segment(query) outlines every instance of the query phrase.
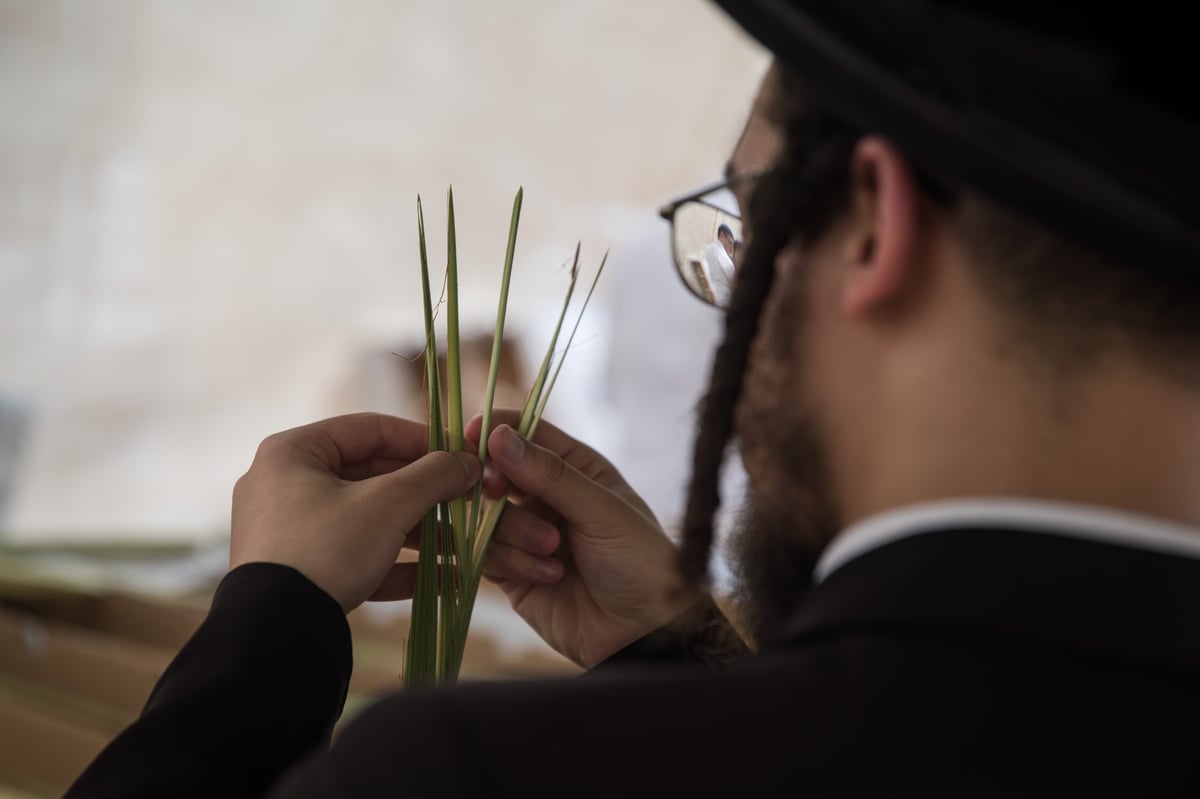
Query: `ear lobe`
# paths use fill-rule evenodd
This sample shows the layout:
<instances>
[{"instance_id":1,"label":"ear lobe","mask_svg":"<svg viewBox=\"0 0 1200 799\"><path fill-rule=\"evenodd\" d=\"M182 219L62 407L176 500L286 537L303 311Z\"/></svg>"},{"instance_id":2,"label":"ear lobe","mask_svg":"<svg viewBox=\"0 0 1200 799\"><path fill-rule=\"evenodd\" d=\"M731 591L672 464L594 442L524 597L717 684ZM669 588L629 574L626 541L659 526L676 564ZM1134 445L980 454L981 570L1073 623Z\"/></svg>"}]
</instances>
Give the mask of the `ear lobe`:
<instances>
[{"instance_id":1,"label":"ear lobe","mask_svg":"<svg viewBox=\"0 0 1200 799\"><path fill-rule=\"evenodd\" d=\"M879 137L865 137L857 144L851 160L852 180L852 206L861 218L856 235L863 237L853 247L855 267L843 289L843 311L855 318L869 313L899 295L915 274L913 254L918 214L919 190L907 160L891 143Z\"/></svg>"}]
</instances>

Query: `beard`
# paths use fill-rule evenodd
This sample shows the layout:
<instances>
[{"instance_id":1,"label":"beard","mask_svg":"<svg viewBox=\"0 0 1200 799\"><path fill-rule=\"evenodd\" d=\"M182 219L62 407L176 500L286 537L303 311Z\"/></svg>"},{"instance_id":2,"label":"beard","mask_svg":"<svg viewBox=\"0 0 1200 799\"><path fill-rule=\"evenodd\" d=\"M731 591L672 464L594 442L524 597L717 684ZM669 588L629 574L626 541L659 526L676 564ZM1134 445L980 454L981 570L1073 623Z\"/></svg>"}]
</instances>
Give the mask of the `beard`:
<instances>
[{"instance_id":1,"label":"beard","mask_svg":"<svg viewBox=\"0 0 1200 799\"><path fill-rule=\"evenodd\" d=\"M738 445L749 480L747 498L737 513L727 541L727 555L734 582L734 601L739 605L744 632L756 648L768 647L778 640L791 616L813 584L813 571L823 550L841 529L842 521L830 470L830 440L813 393L806 384L803 352L807 325L806 304L810 291L808 270L801 268L793 255L793 267L777 277L776 285L764 304L761 327L752 347L743 395L736 410Z\"/></svg>"},{"instance_id":2,"label":"beard","mask_svg":"<svg viewBox=\"0 0 1200 799\"><path fill-rule=\"evenodd\" d=\"M824 442L815 423L792 423L784 435L776 436L769 463L764 465L771 478L751 479L747 496L735 517L726 544L729 567L733 577L734 599L745 635L756 650L766 649L778 641L813 583L813 572L821 553L841 528L841 515L829 483Z\"/></svg>"}]
</instances>

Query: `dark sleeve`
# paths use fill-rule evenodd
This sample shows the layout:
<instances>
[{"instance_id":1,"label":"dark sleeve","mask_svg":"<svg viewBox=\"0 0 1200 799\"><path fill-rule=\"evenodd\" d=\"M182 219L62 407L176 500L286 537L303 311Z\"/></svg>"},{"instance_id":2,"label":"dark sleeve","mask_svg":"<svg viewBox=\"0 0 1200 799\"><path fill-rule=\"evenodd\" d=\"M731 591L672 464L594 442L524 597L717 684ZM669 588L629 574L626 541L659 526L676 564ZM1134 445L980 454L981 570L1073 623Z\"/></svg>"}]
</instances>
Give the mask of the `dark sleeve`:
<instances>
[{"instance_id":1,"label":"dark sleeve","mask_svg":"<svg viewBox=\"0 0 1200 799\"><path fill-rule=\"evenodd\" d=\"M313 749L326 746L344 705L352 664L350 632L345 616L336 601L293 568L275 564L253 562L229 571L217 588L207 617L160 678L139 718L115 738L76 780L64 799L111 797L261 797L280 773Z\"/></svg>"},{"instance_id":2,"label":"dark sleeve","mask_svg":"<svg viewBox=\"0 0 1200 799\"><path fill-rule=\"evenodd\" d=\"M682 617L618 651L588 672L606 671L609 667L651 663L684 664L710 669L720 669L751 652L732 624L713 600L709 599L692 612Z\"/></svg>"}]
</instances>

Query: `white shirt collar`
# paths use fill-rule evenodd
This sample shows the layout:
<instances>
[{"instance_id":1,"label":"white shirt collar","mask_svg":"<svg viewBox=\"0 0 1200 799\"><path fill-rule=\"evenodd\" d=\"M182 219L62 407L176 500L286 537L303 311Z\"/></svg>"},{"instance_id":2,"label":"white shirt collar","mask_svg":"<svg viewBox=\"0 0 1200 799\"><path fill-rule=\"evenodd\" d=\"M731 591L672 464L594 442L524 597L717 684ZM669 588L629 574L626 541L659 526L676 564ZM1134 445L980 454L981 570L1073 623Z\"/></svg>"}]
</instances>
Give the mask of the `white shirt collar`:
<instances>
[{"instance_id":1,"label":"white shirt collar","mask_svg":"<svg viewBox=\"0 0 1200 799\"><path fill-rule=\"evenodd\" d=\"M1200 529L1136 514L1088 505L1017 498L981 498L921 503L870 516L846 528L826 548L814 570L814 580L819 583L849 561L893 541L938 529L969 528L1008 529L1067 536L1127 546L1174 555L1200 559Z\"/></svg>"}]
</instances>

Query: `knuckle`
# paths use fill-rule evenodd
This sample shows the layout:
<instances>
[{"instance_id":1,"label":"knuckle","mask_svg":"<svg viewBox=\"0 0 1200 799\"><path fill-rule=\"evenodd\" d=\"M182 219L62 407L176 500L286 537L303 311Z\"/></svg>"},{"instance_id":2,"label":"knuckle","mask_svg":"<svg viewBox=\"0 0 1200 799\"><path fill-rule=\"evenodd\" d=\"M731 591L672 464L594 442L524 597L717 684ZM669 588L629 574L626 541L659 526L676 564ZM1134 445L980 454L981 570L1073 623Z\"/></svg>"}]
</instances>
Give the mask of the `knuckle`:
<instances>
[{"instance_id":1,"label":"knuckle","mask_svg":"<svg viewBox=\"0 0 1200 799\"><path fill-rule=\"evenodd\" d=\"M443 470L456 469L462 471L454 455L448 451L444 450L436 450L428 454L429 464L433 467L439 470Z\"/></svg>"},{"instance_id":2,"label":"knuckle","mask_svg":"<svg viewBox=\"0 0 1200 799\"><path fill-rule=\"evenodd\" d=\"M256 452L256 459L260 459L269 457L274 453L280 450L285 444L287 440L287 435L283 432L276 432L264 438L260 443Z\"/></svg>"},{"instance_id":3,"label":"knuckle","mask_svg":"<svg viewBox=\"0 0 1200 799\"><path fill-rule=\"evenodd\" d=\"M547 453L545 457L541 459L540 469L542 481L547 484L558 484L562 482L567 474L567 467L566 463L563 459L552 453Z\"/></svg>"}]
</instances>

